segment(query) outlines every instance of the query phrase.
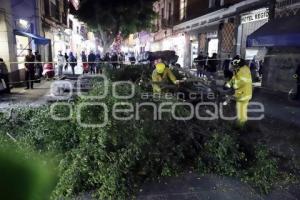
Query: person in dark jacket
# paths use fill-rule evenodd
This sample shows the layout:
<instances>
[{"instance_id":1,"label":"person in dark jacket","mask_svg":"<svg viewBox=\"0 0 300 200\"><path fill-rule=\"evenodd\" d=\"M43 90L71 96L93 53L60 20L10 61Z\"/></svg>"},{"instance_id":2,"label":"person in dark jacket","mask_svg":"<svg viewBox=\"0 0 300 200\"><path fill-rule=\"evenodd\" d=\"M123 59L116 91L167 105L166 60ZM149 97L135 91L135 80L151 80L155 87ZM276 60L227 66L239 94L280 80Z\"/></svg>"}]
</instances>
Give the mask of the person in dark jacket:
<instances>
[{"instance_id":1,"label":"person in dark jacket","mask_svg":"<svg viewBox=\"0 0 300 200\"><path fill-rule=\"evenodd\" d=\"M295 98L296 100L300 100L300 64L299 64L294 75L294 77L297 81L297 92Z\"/></svg>"},{"instance_id":2,"label":"person in dark jacket","mask_svg":"<svg viewBox=\"0 0 300 200\"><path fill-rule=\"evenodd\" d=\"M231 60L231 56L229 54L227 59L225 59L225 62L224 60L223 64L224 78L228 80L230 80L232 78L233 74L233 73L230 69Z\"/></svg>"},{"instance_id":3,"label":"person in dark jacket","mask_svg":"<svg viewBox=\"0 0 300 200\"><path fill-rule=\"evenodd\" d=\"M112 58L111 56L111 60L113 68L113 69L117 69L118 63L118 57L117 53L113 53Z\"/></svg>"},{"instance_id":4,"label":"person in dark jacket","mask_svg":"<svg viewBox=\"0 0 300 200\"><path fill-rule=\"evenodd\" d=\"M111 54L107 52L105 55L103 60L105 61L103 62L110 62L111 60L110 55Z\"/></svg>"},{"instance_id":5,"label":"person in dark jacket","mask_svg":"<svg viewBox=\"0 0 300 200\"><path fill-rule=\"evenodd\" d=\"M203 74L204 70L205 62L205 58L202 53L202 51L194 60L195 66L196 64L197 72L197 77L202 77L204 73Z\"/></svg>"},{"instance_id":6,"label":"person in dark jacket","mask_svg":"<svg viewBox=\"0 0 300 200\"><path fill-rule=\"evenodd\" d=\"M42 61L41 56L38 50L37 52L36 50L35 55L35 60L36 62L35 67L37 78L40 79L42 77L43 69L41 61Z\"/></svg>"},{"instance_id":7,"label":"person in dark jacket","mask_svg":"<svg viewBox=\"0 0 300 200\"><path fill-rule=\"evenodd\" d=\"M254 56L250 63L250 68L253 81L253 82L257 82L259 81L259 77L256 75L258 75L258 71L259 63L258 64L256 56Z\"/></svg>"},{"instance_id":8,"label":"person in dark jacket","mask_svg":"<svg viewBox=\"0 0 300 200\"><path fill-rule=\"evenodd\" d=\"M207 72L207 76L209 79L213 78L214 80L215 74L217 72L218 62L219 62L217 58L217 54L215 53L214 52L211 58L209 58L208 63Z\"/></svg>"},{"instance_id":9,"label":"person in dark jacket","mask_svg":"<svg viewBox=\"0 0 300 200\"><path fill-rule=\"evenodd\" d=\"M82 50L81 59L83 67L83 74L88 73L89 69L89 66L87 62L87 57L84 50L83 52Z\"/></svg>"},{"instance_id":10,"label":"person in dark jacket","mask_svg":"<svg viewBox=\"0 0 300 200\"><path fill-rule=\"evenodd\" d=\"M68 64L69 66L68 60L69 62L69 57L66 52L64 56L65 56L66 63L64 69L65 67L65 72L68 68Z\"/></svg>"},{"instance_id":11,"label":"person in dark jacket","mask_svg":"<svg viewBox=\"0 0 300 200\"><path fill-rule=\"evenodd\" d=\"M131 52L129 59L129 60L132 66L133 65L136 63L136 59L133 52L132 54Z\"/></svg>"},{"instance_id":12,"label":"person in dark jacket","mask_svg":"<svg viewBox=\"0 0 300 200\"><path fill-rule=\"evenodd\" d=\"M72 69L72 74L75 75L75 68L77 65L77 60L75 56L74 56L72 52L70 52L68 60Z\"/></svg>"},{"instance_id":13,"label":"person in dark jacket","mask_svg":"<svg viewBox=\"0 0 300 200\"><path fill-rule=\"evenodd\" d=\"M35 77L35 57L32 53L32 50L30 49L28 49L28 55L26 55L25 60L25 75L26 87L27 85L26 89L33 89L33 85Z\"/></svg>"},{"instance_id":14,"label":"person in dark jacket","mask_svg":"<svg viewBox=\"0 0 300 200\"><path fill-rule=\"evenodd\" d=\"M102 74L102 62L101 64L102 61L100 52L98 51L96 54L96 61L95 59L96 65L96 73L98 74Z\"/></svg>"},{"instance_id":15,"label":"person in dark jacket","mask_svg":"<svg viewBox=\"0 0 300 200\"><path fill-rule=\"evenodd\" d=\"M5 87L5 91L6 93L10 93L10 88L9 83L8 72L6 64L5 64L3 59L1 57L0 59L0 82L2 78L3 81L4 79ZM1 85L1 81L0 83Z\"/></svg>"},{"instance_id":16,"label":"person in dark jacket","mask_svg":"<svg viewBox=\"0 0 300 200\"><path fill-rule=\"evenodd\" d=\"M95 74L96 73L95 70L96 62L95 64L96 60L96 56L92 50L88 56L88 60L90 71L91 74Z\"/></svg>"}]
</instances>

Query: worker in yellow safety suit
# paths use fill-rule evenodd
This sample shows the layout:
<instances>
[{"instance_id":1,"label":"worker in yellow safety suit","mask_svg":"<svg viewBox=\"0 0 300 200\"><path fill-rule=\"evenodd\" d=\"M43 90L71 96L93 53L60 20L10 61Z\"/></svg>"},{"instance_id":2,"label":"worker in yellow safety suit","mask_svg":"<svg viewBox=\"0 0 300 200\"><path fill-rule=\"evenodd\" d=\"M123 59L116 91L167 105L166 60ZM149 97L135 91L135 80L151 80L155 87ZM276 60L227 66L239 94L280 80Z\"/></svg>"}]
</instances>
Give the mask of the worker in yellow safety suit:
<instances>
[{"instance_id":1,"label":"worker in yellow safety suit","mask_svg":"<svg viewBox=\"0 0 300 200\"><path fill-rule=\"evenodd\" d=\"M160 84L161 83L166 83L166 84L170 81L174 84L179 84L179 82L176 78L175 76L170 69L166 67L164 63L160 62L155 65L156 69L153 71L152 76L152 82L153 92L155 93L159 93L164 92L161 90L163 90Z\"/></svg>"},{"instance_id":2,"label":"worker in yellow safety suit","mask_svg":"<svg viewBox=\"0 0 300 200\"><path fill-rule=\"evenodd\" d=\"M239 125L243 126L247 121L248 119L247 112L248 114L248 106L249 102L252 98L253 91L252 84L252 79L251 72L249 66L247 66L245 60L241 59L237 55L232 62L232 65L234 69L234 74L232 78L229 82L227 82L225 86L228 88L232 88L236 91L235 92L234 96L236 100L236 104L237 116Z\"/></svg>"}]
</instances>

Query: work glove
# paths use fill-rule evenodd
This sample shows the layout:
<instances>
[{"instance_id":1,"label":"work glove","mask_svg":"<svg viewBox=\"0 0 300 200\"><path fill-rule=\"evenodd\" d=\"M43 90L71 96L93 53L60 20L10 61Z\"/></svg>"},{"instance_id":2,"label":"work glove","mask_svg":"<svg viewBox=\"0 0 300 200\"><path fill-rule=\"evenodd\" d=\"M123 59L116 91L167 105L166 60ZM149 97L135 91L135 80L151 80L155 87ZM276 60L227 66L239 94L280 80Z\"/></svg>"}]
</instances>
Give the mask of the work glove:
<instances>
[{"instance_id":1,"label":"work glove","mask_svg":"<svg viewBox=\"0 0 300 200\"><path fill-rule=\"evenodd\" d=\"M223 87L223 90L227 90L231 88L230 84L229 83L225 83Z\"/></svg>"}]
</instances>

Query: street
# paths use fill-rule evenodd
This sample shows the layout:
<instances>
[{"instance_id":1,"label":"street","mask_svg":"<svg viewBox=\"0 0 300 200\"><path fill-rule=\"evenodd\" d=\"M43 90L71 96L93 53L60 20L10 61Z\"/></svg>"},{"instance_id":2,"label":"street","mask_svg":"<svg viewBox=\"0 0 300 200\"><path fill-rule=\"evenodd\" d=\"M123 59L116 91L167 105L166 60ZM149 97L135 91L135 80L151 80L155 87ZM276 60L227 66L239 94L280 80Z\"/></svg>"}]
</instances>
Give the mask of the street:
<instances>
[{"instance_id":1,"label":"street","mask_svg":"<svg viewBox=\"0 0 300 200\"><path fill-rule=\"evenodd\" d=\"M34 85L34 89L32 90L25 90L25 87L20 87L14 88L11 90L11 94L1 94L0 99L0 110L19 108L26 107L37 107L45 105L52 101L54 101L59 100L59 96L54 97L56 95L51 93L51 86L57 81L55 80L42 80L41 83L35 83ZM82 75L82 68L79 66L75 68L75 71L76 75L74 79L70 67L66 70L64 72L66 81L70 82L73 86L74 86L78 76ZM57 73L57 67L56 69L56 75Z\"/></svg>"}]
</instances>

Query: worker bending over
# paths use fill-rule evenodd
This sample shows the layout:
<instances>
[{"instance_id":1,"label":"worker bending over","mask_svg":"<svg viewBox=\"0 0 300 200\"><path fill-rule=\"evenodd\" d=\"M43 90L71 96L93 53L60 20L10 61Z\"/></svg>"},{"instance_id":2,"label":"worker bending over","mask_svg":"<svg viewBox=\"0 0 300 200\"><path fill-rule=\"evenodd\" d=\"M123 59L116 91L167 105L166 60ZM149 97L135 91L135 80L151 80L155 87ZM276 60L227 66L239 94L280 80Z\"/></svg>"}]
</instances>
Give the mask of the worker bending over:
<instances>
[{"instance_id":1,"label":"worker bending over","mask_svg":"<svg viewBox=\"0 0 300 200\"><path fill-rule=\"evenodd\" d=\"M166 67L164 63L160 62L155 65L155 67L156 67L152 74L152 80L153 84L152 85L154 94L155 93L159 93L163 92L161 86L161 84L168 84L169 80L170 81L174 84L178 85L179 83L175 76L170 69Z\"/></svg>"},{"instance_id":2,"label":"worker bending over","mask_svg":"<svg viewBox=\"0 0 300 200\"><path fill-rule=\"evenodd\" d=\"M232 65L234 69L234 74L232 78L229 82L226 83L226 87L229 88L233 88L235 91L234 98L235 96L236 104L237 116L239 125L243 126L247 121L248 119L247 113L248 111L248 106L249 102L252 98L253 91L252 86L252 81L251 72L249 66L247 66L245 60L240 58L237 55L232 62Z\"/></svg>"}]
</instances>

